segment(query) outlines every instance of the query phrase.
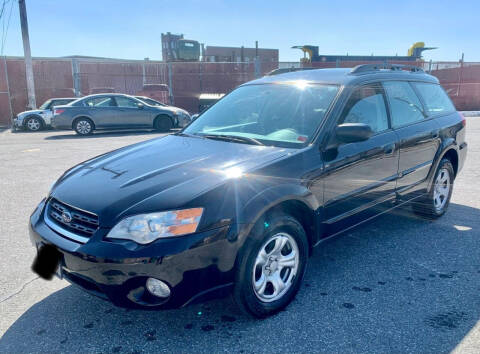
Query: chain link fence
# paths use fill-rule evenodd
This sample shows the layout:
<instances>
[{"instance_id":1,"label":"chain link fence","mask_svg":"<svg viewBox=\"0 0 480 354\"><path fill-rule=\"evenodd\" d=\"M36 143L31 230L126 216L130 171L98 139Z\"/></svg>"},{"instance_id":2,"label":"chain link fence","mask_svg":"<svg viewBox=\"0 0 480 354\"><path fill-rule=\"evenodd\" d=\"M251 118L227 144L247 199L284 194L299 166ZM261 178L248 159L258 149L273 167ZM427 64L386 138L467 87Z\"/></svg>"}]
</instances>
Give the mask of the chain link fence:
<instances>
[{"instance_id":1,"label":"chain link fence","mask_svg":"<svg viewBox=\"0 0 480 354\"><path fill-rule=\"evenodd\" d=\"M298 62L179 62L168 63L157 61L143 60L133 61L110 59L77 58L34 58L33 63L37 107L51 97L79 97L95 93L111 92L145 96L184 108L193 113L198 112L200 94L226 94L240 84L262 76L275 69L299 68L302 64ZM454 62L410 62L402 64L417 65L438 78L453 100L459 110L480 110L480 63ZM25 77L25 68L23 58L7 57L0 60L0 126L8 126L11 122L11 118L18 113L27 109L27 93ZM350 67L371 62L338 61L325 63L315 63L311 66L320 68L335 67Z\"/></svg>"}]
</instances>

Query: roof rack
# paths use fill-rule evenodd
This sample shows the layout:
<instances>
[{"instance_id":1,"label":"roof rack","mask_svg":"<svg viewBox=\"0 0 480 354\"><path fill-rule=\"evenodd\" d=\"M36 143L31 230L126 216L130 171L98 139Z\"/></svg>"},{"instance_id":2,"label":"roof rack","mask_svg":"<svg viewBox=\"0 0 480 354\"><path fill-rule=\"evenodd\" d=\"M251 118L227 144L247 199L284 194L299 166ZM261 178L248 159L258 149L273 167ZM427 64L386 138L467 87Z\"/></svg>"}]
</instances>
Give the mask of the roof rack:
<instances>
[{"instance_id":1,"label":"roof rack","mask_svg":"<svg viewBox=\"0 0 480 354\"><path fill-rule=\"evenodd\" d=\"M412 65L394 64L365 64L356 66L351 70L350 74L358 74L370 72L375 71L386 70L397 71L424 72L422 68Z\"/></svg>"}]
</instances>

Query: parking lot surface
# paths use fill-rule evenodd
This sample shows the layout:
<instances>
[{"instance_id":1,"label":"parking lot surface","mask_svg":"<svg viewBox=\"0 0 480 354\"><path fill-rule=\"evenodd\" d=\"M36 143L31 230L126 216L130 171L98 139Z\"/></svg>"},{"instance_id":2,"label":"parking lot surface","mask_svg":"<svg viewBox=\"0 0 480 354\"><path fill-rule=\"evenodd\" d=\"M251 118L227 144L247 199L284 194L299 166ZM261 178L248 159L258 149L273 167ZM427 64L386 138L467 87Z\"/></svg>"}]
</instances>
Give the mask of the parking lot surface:
<instances>
[{"instance_id":1,"label":"parking lot surface","mask_svg":"<svg viewBox=\"0 0 480 354\"><path fill-rule=\"evenodd\" d=\"M94 156L126 145L161 136L150 132L104 133L85 138L66 132L12 133L8 131L0 132L0 336L0 352L149 352L154 351L177 352L382 352L480 352L480 116L467 119L469 151L464 169L456 180L451 205L445 216L436 221L426 221L413 216L407 209L377 218L319 246L310 259L303 287L295 300L285 311L265 320L254 320L240 313L228 298L168 311L142 311L121 309L91 296L62 280L44 281L29 270L35 252L29 241L27 229L29 215L48 191L52 183L69 167Z\"/></svg>"}]
</instances>

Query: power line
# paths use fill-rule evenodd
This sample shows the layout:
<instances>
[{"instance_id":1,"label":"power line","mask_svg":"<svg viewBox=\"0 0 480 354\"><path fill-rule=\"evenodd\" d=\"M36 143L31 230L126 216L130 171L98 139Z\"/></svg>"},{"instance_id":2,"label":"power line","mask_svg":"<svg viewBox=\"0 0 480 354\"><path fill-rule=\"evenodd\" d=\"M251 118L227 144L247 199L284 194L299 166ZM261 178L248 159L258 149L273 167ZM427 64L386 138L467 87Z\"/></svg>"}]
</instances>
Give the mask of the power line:
<instances>
[{"instance_id":1,"label":"power line","mask_svg":"<svg viewBox=\"0 0 480 354\"><path fill-rule=\"evenodd\" d=\"M9 2L11 3L10 8L8 19L7 21L3 20L3 32L1 41L0 56L3 56L4 50L4 48L8 32L11 18L13 6L15 1L13 0L4 0L4 4ZM3 7L2 9L2 14L3 12ZM6 27L5 25L6 22Z\"/></svg>"}]
</instances>

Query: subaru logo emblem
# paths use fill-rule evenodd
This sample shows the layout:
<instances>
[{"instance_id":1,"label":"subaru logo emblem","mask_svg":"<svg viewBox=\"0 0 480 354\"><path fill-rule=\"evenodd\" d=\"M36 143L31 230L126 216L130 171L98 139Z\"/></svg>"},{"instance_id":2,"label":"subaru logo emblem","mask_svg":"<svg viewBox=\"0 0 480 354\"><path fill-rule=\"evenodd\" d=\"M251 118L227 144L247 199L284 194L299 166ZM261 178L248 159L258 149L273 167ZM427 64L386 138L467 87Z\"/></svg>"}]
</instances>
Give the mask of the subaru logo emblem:
<instances>
[{"instance_id":1,"label":"subaru logo emblem","mask_svg":"<svg viewBox=\"0 0 480 354\"><path fill-rule=\"evenodd\" d=\"M63 221L63 222L68 223L70 223L72 221L72 217L70 213L67 211L64 212L63 211L61 217Z\"/></svg>"}]
</instances>

